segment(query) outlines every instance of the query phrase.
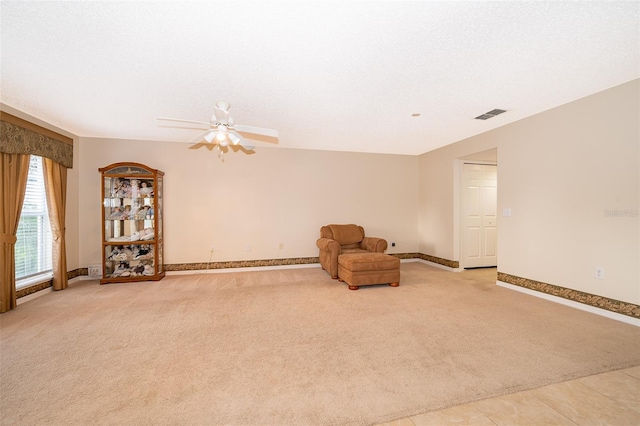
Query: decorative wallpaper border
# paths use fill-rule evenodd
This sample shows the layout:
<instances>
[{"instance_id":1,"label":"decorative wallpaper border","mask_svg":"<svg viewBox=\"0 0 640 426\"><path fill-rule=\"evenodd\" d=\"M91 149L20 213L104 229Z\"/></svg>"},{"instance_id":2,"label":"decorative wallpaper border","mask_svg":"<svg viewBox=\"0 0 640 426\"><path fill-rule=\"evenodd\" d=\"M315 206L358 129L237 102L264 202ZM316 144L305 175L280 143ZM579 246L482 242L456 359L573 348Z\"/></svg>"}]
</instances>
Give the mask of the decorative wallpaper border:
<instances>
[{"instance_id":1,"label":"decorative wallpaper border","mask_svg":"<svg viewBox=\"0 0 640 426\"><path fill-rule=\"evenodd\" d=\"M319 257L306 257L304 258L296 258L274 259L258 260L238 261L216 262L188 263L178 264L164 264L164 271L185 271L215 269L230 269L235 268L258 267L281 266L292 265L315 264L320 263ZM395 253L389 255L402 259L414 259L423 258L421 254L417 253ZM459 264L456 262L429 256L429 260L433 262L449 266L449 264ZM438 262L430 259L438 259Z\"/></svg>"},{"instance_id":2,"label":"decorative wallpaper border","mask_svg":"<svg viewBox=\"0 0 640 426\"><path fill-rule=\"evenodd\" d=\"M400 259L418 259L419 257L419 253L387 253L390 255L396 257Z\"/></svg>"},{"instance_id":3,"label":"decorative wallpaper border","mask_svg":"<svg viewBox=\"0 0 640 426\"><path fill-rule=\"evenodd\" d=\"M498 271L497 279L503 282L532 290L569 300L605 310L635 318L640 319L640 305L624 302L609 298L575 290L551 284L541 282L504 273Z\"/></svg>"},{"instance_id":4,"label":"decorative wallpaper border","mask_svg":"<svg viewBox=\"0 0 640 426\"><path fill-rule=\"evenodd\" d=\"M21 298L45 289L53 286L53 280L49 279L38 284L21 289L16 291L16 300ZM70 280L77 277L82 276L88 276L88 268L79 268L72 271L67 271L67 279Z\"/></svg>"},{"instance_id":5,"label":"decorative wallpaper border","mask_svg":"<svg viewBox=\"0 0 640 426\"><path fill-rule=\"evenodd\" d=\"M276 259L257 260L237 261L215 262L192 263L172 264L164 264L164 271L189 271L196 270L219 269L245 268L248 267L261 267L276 266L291 265L310 264L319 263L319 257L309 257L307 258L298 258Z\"/></svg>"},{"instance_id":6,"label":"decorative wallpaper border","mask_svg":"<svg viewBox=\"0 0 640 426\"><path fill-rule=\"evenodd\" d=\"M257 267L286 266L293 265L316 264L320 263L319 257L305 257L301 258L269 259L263 260L232 261L220 262L185 263L179 264L167 264L163 265L165 271L169 272L182 271L192 271L214 269L227 269ZM454 268L458 268L458 262L419 253L395 253L389 255L402 259L421 259L440 264ZM16 292L16 298L18 299L48 288L52 286L52 279L38 284L21 289ZM68 280L81 276L88 276L88 268L79 268L67 273Z\"/></svg>"},{"instance_id":7,"label":"decorative wallpaper border","mask_svg":"<svg viewBox=\"0 0 640 426\"><path fill-rule=\"evenodd\" d=\"M50 287L52 287L52 279L41 283L21 289L16 291L16 299L19 299Z\"/></svg>"},{"instance_id":8,"label":"decorative wallpaper border","mask_svg":"<svg viewBox=\"0 0 640 426\"><path fill-rule=\"evenodd\" d=\"M67 273L67 276L68 280L81 276L88 276L88 268L79 268L74 270Z\"/></svg>"},{"instance_id":9,"label":"decorative wallpaper border","mask_svg":"<svg viewBox=\"0 0 640 426\"><path fill-rule=\"evenodd\" d=\"M452 268L457 269L459 268L459 261L455 261L441 258L425 254L419 253L415 253L416 257L420 259L435 263Z\"/></svg>"}]
</instances>

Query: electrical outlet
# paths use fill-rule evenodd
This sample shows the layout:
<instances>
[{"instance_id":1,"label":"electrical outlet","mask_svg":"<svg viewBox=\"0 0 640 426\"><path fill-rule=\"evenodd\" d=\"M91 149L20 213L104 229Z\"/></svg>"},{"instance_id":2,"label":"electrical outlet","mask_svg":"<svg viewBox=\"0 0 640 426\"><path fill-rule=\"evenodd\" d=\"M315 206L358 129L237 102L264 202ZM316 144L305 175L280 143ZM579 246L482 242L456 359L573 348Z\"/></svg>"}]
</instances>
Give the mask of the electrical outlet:
<instances>
[{"instance_id":1,"label":"electrical outlet","mask_svg":"<svg viewBox=\"0 0 640 426\"><path fill-rule=\"evenodd\" d=\"M213 245L210 246L210 251L213 252L215 251L215 246Z\"/></svg>"},{"instance_id":2,"label":"electrical outlet","mask_svg":"<svg viewBox=\"0 0 640 426\"><path fill-rule=\"evenodd\" d=\"M604 268L600 267L596 267L595 270L594 275L596 279L604 279Z\"/></svg>"},{"instance_id":3,"label":"electrical outlet","mask_svg":"<svg viewBox=\"0 0 640 426\"><path fill-rule=\"evenodd\" d=\"M251 246L252 245L249 244L245 245L245 251L251 251Z\"/></svg>"},{"instance_id":4,"label":"electrical outlet","mask_svg":"<svg viewBox=\"0 0 640 426\"><path fill-rule=\"evenodd\" d=\"M391 244L392 247L395 247L396 245L395 241L394 243L393 241Z\"/></svg>"},{"instance_id":5,"label":"electrical outlet","mask_svg":"<svg viewBox=\"0 0 640 426\"><path fill-rule=\"evenodd\" d=\"M279 243L279 248L280 250L284 249L284 245L281 241L281 243Z\"/></svg>"}]
</instances>

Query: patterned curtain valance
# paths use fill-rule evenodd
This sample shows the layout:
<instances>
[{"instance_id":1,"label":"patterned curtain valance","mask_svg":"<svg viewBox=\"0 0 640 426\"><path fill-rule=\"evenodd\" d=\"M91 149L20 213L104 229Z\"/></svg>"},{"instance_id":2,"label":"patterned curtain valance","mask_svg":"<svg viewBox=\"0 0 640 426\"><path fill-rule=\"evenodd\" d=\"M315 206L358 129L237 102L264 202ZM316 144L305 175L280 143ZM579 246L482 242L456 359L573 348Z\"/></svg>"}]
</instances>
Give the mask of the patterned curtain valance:
<instances>
[{"instance_id":1,"label":"patterned curtain valance","mask_svg":"<svg viewBox=\"0 0 640 426\"><path fill-rule=\"evenodd\" d=\"M33 154L48 158L68 168L72 168L73 162L73 141L72 139L19 118L4 112L0 112L0 152L15 154Z\"/></svg>"}]
</instances>

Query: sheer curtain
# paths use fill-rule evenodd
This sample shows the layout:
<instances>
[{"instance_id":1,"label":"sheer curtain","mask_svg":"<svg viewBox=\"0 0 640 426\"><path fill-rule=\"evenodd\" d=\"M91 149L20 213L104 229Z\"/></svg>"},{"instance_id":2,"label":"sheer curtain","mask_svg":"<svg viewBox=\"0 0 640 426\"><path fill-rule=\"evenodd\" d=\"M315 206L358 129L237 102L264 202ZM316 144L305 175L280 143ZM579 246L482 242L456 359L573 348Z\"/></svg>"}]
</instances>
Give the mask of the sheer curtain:
<instances>
[{"instance_id":1,"label":"sheer curtain","mask_svg":"<svg viewBox=\"0 0 640 426\"><path fill-rule=\"evenodd\" d=\"M30 159L30 155L18 154L9 154L1 151L0 172L0 197L2 204L0 211L0 313L13 309L16 305L15 270L15 247L16 237L28 176Z\"/></svg>"},{"instance_id":2,"label":"sheer curtain","mask_svg":"<svg viewBox=\"0 0 640 426\"><path fill-rule=\"evenodd\" d=\"M48 158L43 158L44 181L46 190L47 204L52 234L53 245L52 250L53 290L64 290L68 285L66 258L65 227L66 205L67 171L66 167Z\"/></svg>"}]
</instances>

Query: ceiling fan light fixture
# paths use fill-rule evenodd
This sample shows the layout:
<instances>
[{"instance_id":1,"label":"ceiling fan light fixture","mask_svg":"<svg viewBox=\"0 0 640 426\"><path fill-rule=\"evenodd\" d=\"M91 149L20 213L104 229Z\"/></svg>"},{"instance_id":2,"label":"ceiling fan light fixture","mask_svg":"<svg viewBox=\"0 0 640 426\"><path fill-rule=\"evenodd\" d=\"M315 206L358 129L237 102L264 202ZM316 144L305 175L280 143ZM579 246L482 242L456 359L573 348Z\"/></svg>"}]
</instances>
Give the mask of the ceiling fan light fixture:
<instances>
[{"instance_id":1,"label":"ceiling fan light fixture","mask_svg":"<svg viewBox=\"0 0 640 426\"><path fill-rule=\"evenodd\" d=\"M232 133L229 133L228 137L232 144L235 145L239 145L237 144L241 141L240 140L237 136Z\"/></svg>"},{"instance_id":2,"label":"ceiling fan light fixture","mask_svg":"<svg viewBox=\"0 0 640 426\"><path fill-rule=\"evenodd\" d=\"M211 131L204 136L204 139L209 143L211 143L213 140L216 134L215 132Z\"/></svg>"},{"instance_id":3,"label":"ceiling fan light fixture","mask_svg":"<svg viewBox=\"0 0 640 426\"><path fill-rule=\"evenodd\" d=\"M220 142L225 141L226 139L226 130L223 126L222 128L218 129L217 134L216 132L215 138Z\"/></svg>"}]
</instances>

